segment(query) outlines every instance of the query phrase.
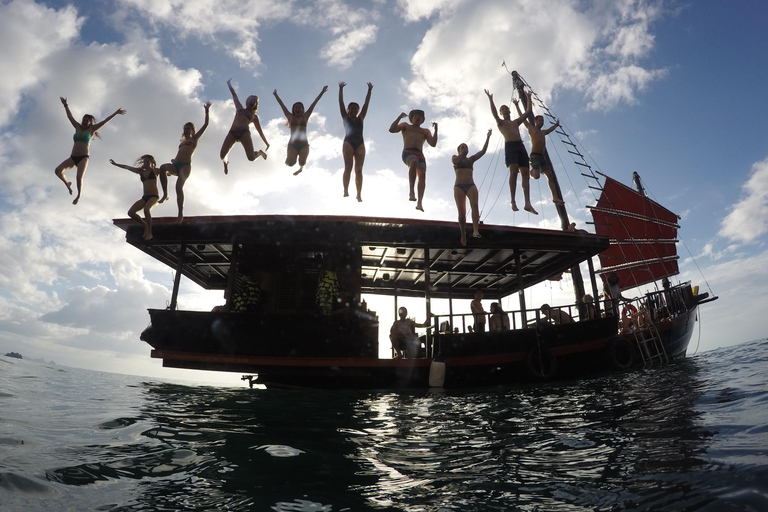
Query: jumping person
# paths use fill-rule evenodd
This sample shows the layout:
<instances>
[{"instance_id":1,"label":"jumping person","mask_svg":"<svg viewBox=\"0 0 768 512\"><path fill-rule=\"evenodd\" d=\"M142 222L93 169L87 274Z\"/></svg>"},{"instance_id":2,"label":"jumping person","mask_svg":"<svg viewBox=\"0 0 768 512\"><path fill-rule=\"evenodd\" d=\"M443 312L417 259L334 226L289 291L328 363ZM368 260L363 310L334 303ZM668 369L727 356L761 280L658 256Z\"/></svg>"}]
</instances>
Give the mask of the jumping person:
<instances>
[{"instance_id":1,"label":"jumping person","mask_svg":"<svg viewBox=\"0 0 768 512\"><path fill-rule=\"evenodd\" d=\"M69 109L67 99L61 96L60 99L65 108L66 114L70 122L76 130L73 137L74 143L70 157L69 157L56 167L55 174L66 186L71 196L73 194L71 182L66 179L64 171L73 167L77 168L76 182L77 190L77 194L72 204L77 205L80 199L82 191L83 179L88 164L89 156L89 146L93 137L99 137L98 130L117 115L124 115L126 111L120 108L101 122L97 123L93 115L88 114L84 115L80 124L75 120Z\"/></svg>"},{"instance_id":2,"label":"jumping person","mask_svg":"<svg viewBox=\"0 0 768 512\"><path fill-rule=\"evenodd\" d=\"M209 101L204 105L205 117L203 126L197 131L195 125L191 122L186 123L183 128L183 134L175 158L171 160L171 163L167 163L160 166L160 172L169 175L178 176L175 188L177 197L178 213L178 221L180 224L183 220L184 195L183 188L185 183L191 173L191 160L200 138L208 127L211 102Z\"/></svg>"},{"instance_id":3,"label":"jumping person","mask_svg":"<svg viewBox=\"0 0 768 512\"><path fill-rule=\"evenodd\" d=\"M438 139L438 126L436 122L432 123L434 134L429 130L421 127L425 120L425 113L421 110L412 110L409 114L401 113L389 128L390 133L402 133L404 148L401 161L409 167L409 201L417 201L416 209L423 212L423 196L425 191L426 177L426 162L422 151L425 140L430 146L435 147ZM414 192L417 178L418 176L418 200ZM407 116L411 124L405 123L400 123L400 120Z\"/></svg>"},{"instance_id":4,"label":"jumping person","mask_svg":"<svg viewBox=\"0 0 768 512\"><path fill-rule=\"evenodd\" d=\"M509 170L509 185L511 201L511 210L518 211L516 201L516 187L518 173L521 177L521 185L525 200L524 210L534 214L539 214L532 206L530 199L529 168L529 156L520 136L519 127L523 122L524 118L530 113L531 109L530 93L528 93L528 107L525 113L520 113L519 117L513 120L508 105L502 105L498 110L502 117L499 117L492 95L486 88L485 92L489 99L491 110L498 127L505 140L505 164ZM515 98L514 103L518 104Z\"/></svg>"},{"instance_id":5,"label":"jumping person","mask_svg":"<svg viewBox=\"0 0 768 512\"><path fill-rule=\"evenodd\" d=\"M482 149L473 156L468 156L468 148L467 144L463 143L459 145L457 150L458 154L452 157L452 162L454 167L456 178L454 189L454 196L458 212L458 217L461 234L461 242L462 246L466 246L467 242L466 231L466 200L469 199L471 210L473 229L473 237L480 238L481 236L478 230L479 224L478 190L473 180L473 164L486 153L492 130L488 130L486 141Z\"/></svg>"},{"instance_id":6,"label":"jumping person","mask_svg":"<svg viewBox=\"0 0 768 512\"><path fill-rule=\"evenodd\" d=\"M142 156L136 161L135 166L130 166L117 163L111 159L108 161L113 165L138 174L142 183L143 189L143 194L142 198L135 202L128 211L128 216L140 223L144 227L143 239L148 240L152 239L152 219L150 211L156 204L164 202L168 198L167 193L167 176L156 167L156 162L153 156L148 154ZM163 191L163 198L159 197L157 181L159 175ZM143 209L145 219L141 219L137 212Z\"/></svg>"},{"instance_id":7,"label":"jumping person","mask_svg":"<svg viewBox=\"0 0 768 512\"><path fill-rule=\"evenodd\" d=\"M323 95L328 90L328 86L324 86L321 92L305 112L303 103L299 102L294 103L290 112L278 95L276 88L273 93L283 112L287 119L287 123L290 129L290 135L285 164L290 167L296 164L298 159L299 169L292 174L295 176L302 172L305 165L309 152L309 145L307 137L307 126L308 120L317 104Z\"/></svg>"},{"instance_id":8,"label":"jumping person","mask_svg":"<svg viewBox=\"0 0 768 512\"><path fill-rule=\"evenodd\" d=\"M353 166L355 171L355 182L357 193L357 201L362 202L361 193L363 180L362 169L366 153L363 135L363 122L367 112L373 86L371 82L367 82L368 88L363 107L361 111L359 104L351 102L345 110L343 95L343 89L346 84L345 82L339 82L339 106L345 130L345 137L342 149L344 161L343 188L345 197L349 196L348 190Z\"/></svg>"},{"instance_id":9,"label":"jumping person","mask_svg":"<svg viewBox=\"0 0 768 512\"><path fill-rule=\"evenodd\" d=\"M546 130L542 130L544 121L542 115L537 115L534 119L533 125L524 117L523 122L528 130L531 141L531 152L530 156L531 164L531 169L530 174L533 179L538 179L543 173L547 178L554 205L564 205L564 201L558 197L555 183L556 183L552 164L546 151L546 142L545 137L559 126L559 119ZM530 112L531 103L529 91L528 106L527 112ZM521 113L519 105L515 103L518 113Z\"/></svg>"},{"instance_id":10,"label":"jumping person","mask_svg":"<svg viewBox=\"0 0 768 512\"><path fill-rule=\"evenodd\" d=\"M227 156L230 151L236 142L240 142L244 150L249 161L253 161L260 156L266 160L267 156L265 151L269 149L270 145L267 141L260 125L257 112L259 99L258 96L253 95L247 96L245 108L243 107L229 79L227 84L232 95L236 111L231 127L223 142L220 153L220 157L224 165L224 172L228 175L228 163ZM254 151L253 142L249 128L252 122L266 147L265 150Z\"/></svg>"}]
</instances>

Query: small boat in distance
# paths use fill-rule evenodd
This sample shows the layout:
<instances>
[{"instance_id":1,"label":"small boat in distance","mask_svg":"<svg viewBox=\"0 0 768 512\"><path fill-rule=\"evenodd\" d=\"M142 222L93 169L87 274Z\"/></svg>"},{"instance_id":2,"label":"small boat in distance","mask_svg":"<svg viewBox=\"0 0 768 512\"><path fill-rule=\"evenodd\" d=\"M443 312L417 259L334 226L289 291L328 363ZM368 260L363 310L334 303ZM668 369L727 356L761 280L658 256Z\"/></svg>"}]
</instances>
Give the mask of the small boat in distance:
<instances>
[{"instance_id":1,"label":"small boat in distance","mask_svg":"<svg viewBox=\"0 0 768 512\"><path fill-rule=\"evenodd\" d=\"M598 297L597 272L592 271L592 257L611 250L610 238L603 234L505 226L481 225L481 237L467 247L459 246L455 223L391 218L268 215L190 217L178 225L173 218L155 220L153 240L143 240L141 226L129 219L115 219L114 224L126 231L127 242L177 271L169 308L149 310L151 325L140 337L153 347L152 357L163 359L163 366L256 374L254 382L274 387L363 388L427 387L437 359L441 365L437 385L449 387L491 385L581 376L684 357L701 299L687 283L647 294L625 309L635 311L629 321L602 310L598 301L593 319L582 302L556 306L577 322L553 324L539 310L526 308L523 290L587 263L593 295ZM433 325L427 335L415 340L408 358L380 358L378 316L367 308L363 297L368 294L422 297ZM470 299L479 287L489 299L518 294L522 306L510 313L510 330L471 333L466 314L432 315L430 301L434 299ZM211 311L182 311L176 308L181 275L209 290L223 290L228 305Z\"/></svg>"}]
</instances>

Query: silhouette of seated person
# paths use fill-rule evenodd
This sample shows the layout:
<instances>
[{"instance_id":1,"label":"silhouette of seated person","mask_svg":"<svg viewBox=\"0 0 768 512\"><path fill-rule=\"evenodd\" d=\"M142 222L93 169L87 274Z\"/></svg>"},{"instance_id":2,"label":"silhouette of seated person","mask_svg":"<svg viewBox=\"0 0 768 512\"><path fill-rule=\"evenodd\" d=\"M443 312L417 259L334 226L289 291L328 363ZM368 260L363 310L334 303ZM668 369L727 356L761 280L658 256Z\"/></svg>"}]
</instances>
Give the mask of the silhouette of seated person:
<instances>
[{"instance_id":1,"label":"silhouette of seated person","mask_svg":"<svg viewBox=\"0 0 768 512\"><path fill-rule=\"evenodd\" d=\"M543 317L546 321L550 321L557 325L573 323L572 317L567 313L563 311L559 308L551 308L548 304L544 303L540 308Z\"/></svg>"},{"instance_id":2,"label":"silhouette of seated person","mask_svg":"<svg viewBox=\"0 0 768 512\"><path fill-rule=\"evenodd\" d=\"M510 330L510 323L508 314L503 311L499 303L495 302L490 305L490 310L489 331L506 331Z\"/></svg>"},{"instance_id":3,"label":"silhouette of seated person","mask_svg":"<svg viewBox=\"0 0 768 512\"><path fill-rule=\"evenodd\" d=\"M582 301L585 306L585 320L593 320L597 318L597 313L596 308L593 302L593 298L590 294L586 294L582 299Z\"/></svg>"},{"instance_id":4,"label":"silhouette of seated person","mask_svg":"<svg viewBox=\"0 0 768 512\"><path fill-rule=\"evenodd\" d=\"M390 341L391 341L395 359L407 357L415 358L418 353L419 343L415 331L416 327L427 327L431 324L427 321L423 323L418 323L411 319L407 318L408 310L404 307L399 307L398 312L399 318L393 324L390 330Z\"/></svg>"}]
</instances>

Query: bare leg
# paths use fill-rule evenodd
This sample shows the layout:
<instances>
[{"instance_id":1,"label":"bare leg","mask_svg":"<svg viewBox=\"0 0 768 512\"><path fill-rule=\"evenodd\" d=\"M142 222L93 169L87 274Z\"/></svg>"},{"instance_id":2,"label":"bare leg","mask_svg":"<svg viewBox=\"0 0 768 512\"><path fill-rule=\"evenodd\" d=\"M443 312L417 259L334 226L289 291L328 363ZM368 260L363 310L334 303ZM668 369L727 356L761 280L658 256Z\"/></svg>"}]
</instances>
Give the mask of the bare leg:
<instances>
[{"instance_id":1,"label":"bare leg","mask_svg":"<svg viewBox=\"0 0 768 512\"><path fill-rule=\"evenodd\" d=\"M88 163L89 158L84 158L78 163L77 168L76 182L77 190L77 194L72 204L77 205L81 196L84 176Z\"/></svg>"},{"instance_id":2,"label":"bare leg","mask_svg":"<svg viewBox=\"0 0 768 512\"><path fill-rule=\"evenodd\" d=\"M144 239L149 240L153 238L152 229L152 219L150 211L158 201L158 198L152 197L144 204L145 226L146 226L145 231Z\"/></svg>"},{"instance_id":3,"label":"bare leg","mask_svg":"<svg viewBox=\"0 0 768 512\"><path fill-rule=\"evenodd\" d=\"M187 165L178 172L178 176L175 189L176 187L177 201L178 211L177 222L182 224L183 218L184 196L183 188L185 183L189 177L191 173L191 165Z\"/></svg>"},{"instance_id":4,"label":"bare leg","mask_svg":"<svg viewBox=\"0 0 768 512\"><path fill-rule=\"evenodd\" d=\"M530 170L527 168L520 168L519 172L521 176L521 185L524 193L525 203L524 210L534 215L538 215L538 213L533 207L530 198Z\"/></svg>"},{"instance_id":5,"label":"bare leg","mask_svg":"<svg viewBox=\"0 0 768 512\"><path fill-rule=\"evenodd\" d=\"M516 198L516 189L517 177L519 170L517 164L511 164L508 166L509 172L509 177L508 182L510 191L511 205L511 209L514 211L518 211L515 198Z\"/></svg>"},{"instance_id":6,"label":"bare leg","mask_svg":"<svg viewBox=\"0 0 768 512\"><path fill-rule=\"evenodd\" d=\"M361 194L363 182L363 175L362 170L365 159L366 153L365 145L361 144L355 151L355 182L357 194L357 201L362 202Z\"/></svg>"},{"instance_id":7,"label":"bare leg","mask_svg":"<svg viewBox=\"0 0 768 512\"><path fill-rule=\"evenodd\" d=\"M343 146L342 151L344 161L343 182L343 197L348 197L349 195L348 190L350 182L352 169L353 168L354 150L349 142L343 142Z\"/></svg>"},{"instance_id":8,"label":"bare leg","mask_svg":"<svg viewBox=\"0 0 768 512\"><path fill-rule=\"evenodd\" d=\"M55 174L66 186L71 196L73 193L71 185L72 185L66 178L64 174L65 170L75 166L75 165L71 158L69 158L61 163L55 170Z\"/></svg>"},{"instance_id":9,"label":"bare leg","mask_svg":"<svg viewBox=\"0 0 768 512\"><path fill-rule=\"evenodd\" d=\"M417 172L417 163L416 159L412 159L409 163L409 201L416 201L416 198L414 190L416 184Z\"/></svg>"},{"instance_id":10,"label":"bare leg","mask_svg":"<svg viewBox=\"0 0 768 512\"><path fill-rule=\"evenodd\" d=\"M287 150L287 155L285 165L291 167L296 164L299 155L297 150L289 143ZM300 168L299 172L302 170Z\"/></svg>"},{"instance_id":11,"label":"bare leg","mask_svg":"<svg viewBox=\"0 0 768 512\"><path fill-rule=\"evenodd\" d=\"M467 192L467 196L469 200L470 204L472 218L473 228L473 232L472 236L475 238L481 238L479 231L479 219L480 215L479 213L478 198L479 194L476 186L472 186Z\"/></svg>"},{"instance_id":12,"label":"bare leg","mask_svg":"<svg viewBox=\"0 0 768 512\"><path fill-rule=\"evenodd\" d=\"M309 152L309 145L305 145L298 153L298 157L299 169L293 175L297 175L302 172L307 160Z\"/></svg>"},{"instance_id":13,"label":"bare leg","mask_svg":"<svg viewBox=\"0 0 768 512\"><path fill-rule=\"evenodd\" d=\"M558 198L555 186L554 177L551 169L545 169L541 171L547 178L549 188L553 199L553 203L557 205L565 205L564 201Z\"/></svg>"},{"instance_id":14,"label":"bare leg","mask_svg":"<svg viewBox=\"0 0 768 512\"><path fill-rule=\"evenodd\" d=\"M145 240L147 236L147 225L143 219L139 216L137 212L144 207L146 203L142 198L133 204L127 213L129 217L141 224L143 228L143 234L142 236Z\"/></svg>"},{"instance_id":15,"label":"bare leg","mask_svg":"<svg viewBox=\"0 0 768 512\"><path fill-rule=\"evenodd\" d=\"M426 169L417 169L418 183L417 190L418 198L416 208L417 210L424 211L422 202L425 190L426 182Z\"/></svg>"},{"instance_id":16,"label":"bare leg","mask_svg":"<svg viewBox=\"0 0 768 512\"><path fill-rule=\"evenodd\" d=\"M462 246L466 246L467 242L466 231L466 200L467 196L461 188L454 186L454 197L458 212L458 218L461 235L460 241Z\"/></svg>"},{"instance_id":17,"label":"bare leg","mask_svg":"<svg viewBox=\"0 0 768 512\"><path fill-rule=\"evenodd\" d=\"M222 146L220 152L220 157L223 163L224 167L224 173L228 175L228 163L227 156L231 149L235 145L236 140L232 134L228 133L223 141Z\"/></svg>"}]
</instances>

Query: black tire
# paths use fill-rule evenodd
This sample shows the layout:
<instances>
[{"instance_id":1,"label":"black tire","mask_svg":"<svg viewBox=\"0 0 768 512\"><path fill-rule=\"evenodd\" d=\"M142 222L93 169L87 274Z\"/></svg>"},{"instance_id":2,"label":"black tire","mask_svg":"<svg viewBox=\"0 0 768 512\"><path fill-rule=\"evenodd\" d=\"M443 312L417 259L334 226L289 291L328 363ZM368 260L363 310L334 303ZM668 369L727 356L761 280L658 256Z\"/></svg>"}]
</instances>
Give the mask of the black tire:
<instances>
[{"instance_id":1,"label":"black tire","mask_svg":"<svg viewBox=\"0 0 768 512\"><path fill-rule=\"evenodd\" d=\"M632 342L629 339L622 337L611 339L606 346L606 355L609 365L614 369L625 370L633 366L635 359L635 350Z\"/></svg>"},{"instance_id":2,"label":"black tire","mask_svg":"<svg viewBox=\"0 0 768 512\"><path fill-rule=\"evenodd\" d=\"M536 346L529 350L525 359L525 365L527 373L532 377L538 380L550 380L556 375L558 368L558 363L557 358L548 348Z\"/></svg>"}]
</instances>

